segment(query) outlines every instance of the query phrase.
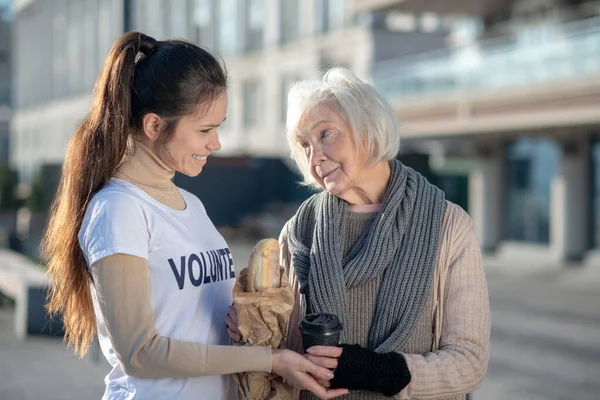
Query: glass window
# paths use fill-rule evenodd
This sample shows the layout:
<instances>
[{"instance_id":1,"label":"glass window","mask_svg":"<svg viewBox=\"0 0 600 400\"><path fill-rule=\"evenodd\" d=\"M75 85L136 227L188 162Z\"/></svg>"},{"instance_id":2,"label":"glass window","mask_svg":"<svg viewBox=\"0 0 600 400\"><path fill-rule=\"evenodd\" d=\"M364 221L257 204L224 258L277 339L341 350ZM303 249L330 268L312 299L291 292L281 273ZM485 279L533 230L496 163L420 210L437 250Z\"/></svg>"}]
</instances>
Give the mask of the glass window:
<instances>
[{"instance_id":1,"label":"glass window","mask_svg":"<svg viewBox=\"0 0 600 400\"><path fill-rule=\"evenodd\" d=\"M171 4L171 1L165 0L161 0L159 11L161 17L160 21L162 33L159 37L171 37L171 16L174 11L173 8L173 4Z\"/></svg>"},{"instance_id":2,"label":"glass window","mask_svg":"<svg viewBox=\"0 0 600 400\"><path fill-rule=\"evenodd\" d=\"M218 11L218 30L219 28L218 44L219 52L224 56L234 55L236 48L236 26L237 28L236 19L236 0L220 0L218 3L219 6Z\"/></svg>"},{"instance_id":3,"label":"glass window","mask_svg":"<svg viewBox=\"0 0 600 400\"><path fill-rule=\"evenodd\" d=\"M10 27L7 22L6 24L0 19L0 109L4 103L9 103L10 97L9 89L11 84L9 73L10 65L10 58L9 49L10 43L8 34ZM0 11L0 17L1 19L1 9Z\"/></svg>"},{"instance_id":4,"label":"glass window","mask_svg":"<svg viewBox=\"0 0 600 400\"><path fill-rule=\"evenodd\" d=\"M10 90L9 71L9 64L8 55L6 51L5 56L7 57L4 60L0 57L0 106L1 109L3 104L8 104L10 99L10 95L9 88ZM2 54L0 51L0 56L2 58Z\"/></svg>"},{"instance_id":5,"label":"glass window","mask_svg":"<svg viewBox=\"0 0 600 400\"><path fill-rule=\"evenodd\" d=\"M23 92L21 88L23 77L23 71L21 66L23 61L23 46L20 46L24 39L22 32L23 32L23 25L22 20L16 19L13 23L13 34L12 41L14 44L14 48L11 55L13 58L14 65L20 67L14 69L10 78L15 82L11 84L9 82L9 89L13 89L12 96L12 101L15 106L19 106L22 105L22 98Z\"/></svg>"},{"instance_id":6,"label":"glass window","mask_svg":"<svg viewBox=\"0 0 600 400\"><path fill-rule=\"evenodd\" d=\"M256 50L262 48L266 13L264 0L248 0L247 19L246 46L246 50Z\"/></svg>"},{"instance_id":7,"label":"glass window","mask_svg":"<svg viewBox=\"0 0 600 400\"><path fill-rule=\"evenodd\" d=\"M214 7L213 0L194 0L193 24L195 32L193 36L199 45L208 48L214 48L214 26L211 22L213 21Z\"/></svg>"},{"instance_id":8,"label":"glass window","mask_svg":"<svg viewBox=\"0 0 600 400\"><path fill-rule=\"evenodd\" d=\"M280 24L281 42L284 43L294 41L299 38L299 26L300 6L300 2L297 0L280 0L280 9L281 13Z\"/></svg>"},{"instance_id":9,"label":"glass window","mask_svg":"<svg viewBox=\"0 0 600 400\"><path fill-rule=\"evenodd\" d=\"M331 58L327 57L322 57L321 59L320 66L320 70L322 71L326 71L332 68L340 68L353 69L350 67L350 63L344 61L339 59L337 60L332 60Z\"/></svg>"},{"instance_id":10,"label":"glass window","mask_svg":"<svg viewBox=\"0 0 600 400\"><path fill-rule=\"evenodd\" d=\"M385 19L386 28L391 31L396 32L412 32L416 30L417 24L417 19L415 15L411 13L390 12L386 14Z\"/></svg>"},{"instance_id":11,"label":"glass window","mask_svg":"<svg viewBox=\"0 0 600 400\"><path fill-rule=\"evenodd\" d=\"M108 1L100 1L98 4L98 23L99 33L98 31L99 49L98 65L99 71L103 67L103 63L111 48L115 39L115 34L112 21L114 21L112 3ZM149 35L155 35L154 33L150 32ZM57 50L62 46L57 46ZM57 42L62 44L62 41Z\"/></svg>"},{"instance_id":12,"label":"glass window","mask_svg":"<svg viewBox=\"0 0 600 400\"><path fill-rule=\"evenodd\" d=\"M56 2L56 8L61 11L54 14L54 23L53 25L55 42L61 44L55 47L53 56L54 60L54 69L53 67L55 85L54 86L54 97L59 98L65 94L67 90L68 65L67 58L67 46L65 45L67 42L67 16L66 12L67 8L67 3L64 1Z\"/></svg>"},{"instance_id":13,"label":"glass window","mask_svg":"<svg viewBox=\"0 0 600 400\"><path fill-rule=\"evenodd\" d=\"M317 0L317 31L322 32L333 31L344 27L346 20L346 0Z\"/></svg>"},{"instance_id":14,"label":"glass window","mask_svg":"<svg viewBox=\"0 0 600 400\"><path fill-rule=\"evenodd\" d=\"M179 38L187 38L187 7L186 0L179 0L175 1L171 0L170 3L170 19L169 23L170 27L170 37Z\"/></svg>"},{"instance_id":15,"label":"glass window","mask_svg":"<svg viewBox=\"0 0 600 400\"><path fill-rule=\"evenodd\" d=\"M439 16L434 13L427 12L420 15L420 26L422 31L426 33L430 33L435 32L441 29L441 20Z\"/></svg>"},{"instance_id":16,"label":"glass window","mask_svg":"<svg viewBox=\"0 0 600 400\"><path fill-rule=\"evenodd\" d=\"M40 36L37 42L37 59L47 60L49 62L38 63L36 74L37 79L36 83L37 91L36 97L38 102L47 101L53 98L53 75L52 68L54 48L52 30L53 32L53 19L50 17L53 12L53 6L52 2L36 2L34 6L36 10L35 24L38 28L37 32L44 32L45 34Z\"/></svg>"},{"instance_id":17,"label":"glass window","mask_svg":"<svg viewBox=\"0 0 600 400\"><path fill-rule=\"evenodd\" d=\"M67 38L68 64L67 64L69 88L69 94L75 93L81 90L82 64L82 39L81 35L82 27L82 14L81 3L78 1L70 1L69 6L67 28L68 33Z\"/></svg>"},{"instance_id":18,"label":"glass window","mask_svg":"<svg viewBox=\"0 0 600 400\"><path fill-rule=\"evenodd\" d=\"M592 162L593 166L592 177L593 181L592 186L592 208L593 216L591 226L592 233L591 235L593 248L600 248L600 137L592 143Z\"/></svg>"},{"instance_id":19,"label":"glass window","mask_svg":"<svg viewBox=\"0 0 600 400\"><path fill-rule=\"evenodd\" d=\"M140 15L139 19L141 28L143 32L158 39L164 38L168 35L165 34L165 22L163 10L164 5L162 0L145 0L145 1L137 3L140 8Z\"/></svg>"},{"instance_id":20,"label":"glass window","mask_svg":"<svg viewBox=\"0 0 600 400\"><path fill-rule=\"evenodd\" d=\"M346 0L328 0L329 6L328 21L330 30L335 30L344 27L346 19L345 17L346 13Z\"/></svg>"},{"instance_id":21,"label":"glass window","mask_svg":"<svg viewBox=\"0 0 600 400\"><path fill-rule=\"evenodd\" d=\"M260 87L258 82L254 81L249 81L244 83L243 90L243 97L244 125L246 128L255 126L259 121L260 99L260 92L259 94Z\"/></svg>"},{"instance_id":22,"label":"glass window","mask_svg":"<svg viewBox=\"0 0 600 400\"><path fill-rule=\"evenodd\" d=\"M84 18L84 29L82 33L84 42L83 55L84 53L83 62L84 66L83 69L85 89L89 90L92 89L96 78L99 72L98 69L97 50L98 46L97 41L97 34L98 30L97 25L98 21L96 3L88 0L86 6Z\"/></svg>"},{"instance_id":23,"label":"glass window","mask_svg":"<svg viewBox=\"0 0 600 400\"><path fill-rule=\"evenodd\" d=\"M329 16L329 9L328 0L316 0L316 8L317 32L325 32L329 30L329 26L328 22Z\"/></svg>"},{"instance_id":24,"label":"glass window","mask_svg":"<svg viewBox=\"0 0 600 400\"><path fill-rule=\"evenodd\" d=\"M510 240L548 244L550 239L550 205L551 183L556 173L559 160L560 152L558 145L548 139L536 138L522 138L508 145L506 151L506 178L507 182L506 207L507 213L506 238Z\"/></svg>"}]
</instances>

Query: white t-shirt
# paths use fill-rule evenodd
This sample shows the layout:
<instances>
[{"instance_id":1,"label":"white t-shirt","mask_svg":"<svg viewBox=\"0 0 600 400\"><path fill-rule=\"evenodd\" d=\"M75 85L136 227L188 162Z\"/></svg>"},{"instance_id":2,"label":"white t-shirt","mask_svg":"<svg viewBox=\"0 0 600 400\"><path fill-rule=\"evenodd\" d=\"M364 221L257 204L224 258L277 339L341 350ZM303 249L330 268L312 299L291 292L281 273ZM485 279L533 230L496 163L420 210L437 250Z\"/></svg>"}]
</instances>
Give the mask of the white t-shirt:
<instances>
[{"instance_id":1,"label":"white t-shirt","mask_svg":"<svg viewBox=\"0 0 600 400\"><path fill-rule=\"evenodd\" d=\"M89 266L104 257L119 253L127 254L148 259L152 308L154 312L156 329L160 335L184 341L218 345L229 344L224 320L232 301L232 288L235 281L235 271L231 253L226 243L209 218L201 201L189 192L179 189L186 203L186 210L177 211L157 201L138 187L125 181L114 178L92 198L86 211L79 235L79 242ZM99 309L95 292L92 285L92 291L98 324L99 343L104 354L113 369L106 378L106 390L103 400L148 400L223 399L236 398L235 382L228 376L208 376L196 378L172 379L143 379L127 376L120 366L106 330L105 324Z\"/></svg>"}]
</instances>

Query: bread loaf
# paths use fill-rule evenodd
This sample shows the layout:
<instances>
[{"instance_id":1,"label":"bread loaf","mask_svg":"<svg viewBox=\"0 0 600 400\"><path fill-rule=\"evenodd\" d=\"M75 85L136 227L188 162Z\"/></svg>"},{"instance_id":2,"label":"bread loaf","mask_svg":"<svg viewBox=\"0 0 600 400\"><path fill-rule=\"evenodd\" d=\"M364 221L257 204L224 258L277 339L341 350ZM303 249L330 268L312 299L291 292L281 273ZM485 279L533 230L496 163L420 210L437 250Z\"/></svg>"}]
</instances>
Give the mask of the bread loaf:
<instances>
[{"instance_id":1,"label":"bread loaf","mask_svg":"<svg viewBox=\"0 0 600 400\"><path fill-rule=\"evenodd\" d=\"M279 256L280 248L277 239L263 239L256 244L251 254L248 266L248 270L247 291L252 293L257 292L261 292L266 289L271 288L276 288L280 286L281 269L279 261Z\"/></svg>"}]
</instances>

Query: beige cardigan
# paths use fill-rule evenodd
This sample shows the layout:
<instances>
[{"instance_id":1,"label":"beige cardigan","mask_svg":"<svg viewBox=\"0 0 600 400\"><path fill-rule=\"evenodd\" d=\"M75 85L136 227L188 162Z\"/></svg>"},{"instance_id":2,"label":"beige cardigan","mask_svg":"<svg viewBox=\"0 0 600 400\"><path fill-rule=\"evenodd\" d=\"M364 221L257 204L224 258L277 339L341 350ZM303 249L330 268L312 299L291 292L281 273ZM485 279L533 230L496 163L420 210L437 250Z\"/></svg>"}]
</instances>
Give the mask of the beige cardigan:
<instances>
[{"instance_id":1,"label":"beige cardigan","mask_svg":"<svg viewBox=\"0 0 600 400\"><path fill-rule=\"evenodd\" d=\"M486 372L489 354L490 318L488 294L484 271L482 265L480 248L471 219L460 207L448 202L441 233L441 239L434 275L434 291L433 324L435 328L432 352L424 354L405 354L412 377L410 384L393 398L398 400L415 399L438 399L459 396L471 392L479 386ZM295 308L292 313L288 327L287 347L302 353L301 338L297 325L305 313L305 302L301 294L288 248L288 224L284 228L280 237L282 264L288 273L291 284L296 294Z\"/></svg>"}]
</instances>

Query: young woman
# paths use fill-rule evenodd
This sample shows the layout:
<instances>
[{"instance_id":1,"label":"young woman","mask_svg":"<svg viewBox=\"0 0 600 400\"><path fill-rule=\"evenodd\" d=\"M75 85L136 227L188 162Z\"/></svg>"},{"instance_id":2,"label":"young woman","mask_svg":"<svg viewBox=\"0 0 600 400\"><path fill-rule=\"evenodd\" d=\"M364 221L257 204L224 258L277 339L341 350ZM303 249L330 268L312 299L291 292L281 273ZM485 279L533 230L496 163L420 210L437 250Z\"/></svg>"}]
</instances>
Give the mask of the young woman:
<instances>
[{"instance_id":1,"label":"young woman","mask_svg":"<svg viewBox=\"0 0 600 400\"><path fill-rule=\"evenodd\" d=\"M67 341L81 357L86 353L95 334L112 370L106 378L105 399L234 399L236 391L227 374L246 371L272 372L322 398L335 397L347 391L328 391L316 382L332 379L331 372L288 350L271 351L270 347L227 347L228 337L223 320L232 301L232 288L235 276L233 261L227 245L212 223L199 199L174 185L172 179L176 171L189 176L198 176L212 152L220 150L217 128L225 120L227 108L227 77L224 68L205 50L184 41L158 41L144 34L132 32L121 37L112 48L95 88L91 110L76 131L67 150L62 179L43 244L43 251L53 283L48 304L49 312L63 316Z\"/></svg>"}]
</instances>

